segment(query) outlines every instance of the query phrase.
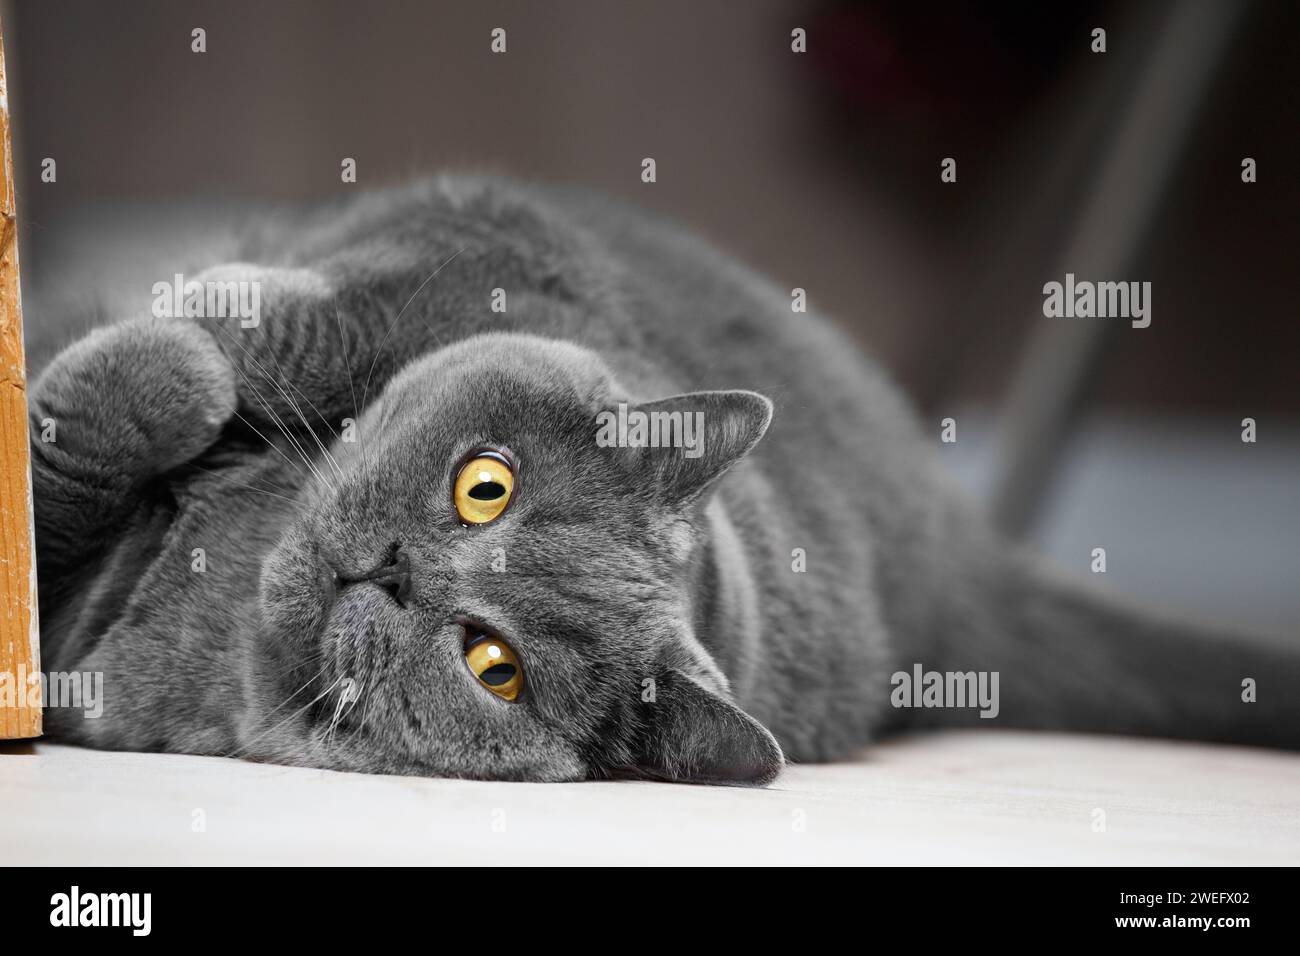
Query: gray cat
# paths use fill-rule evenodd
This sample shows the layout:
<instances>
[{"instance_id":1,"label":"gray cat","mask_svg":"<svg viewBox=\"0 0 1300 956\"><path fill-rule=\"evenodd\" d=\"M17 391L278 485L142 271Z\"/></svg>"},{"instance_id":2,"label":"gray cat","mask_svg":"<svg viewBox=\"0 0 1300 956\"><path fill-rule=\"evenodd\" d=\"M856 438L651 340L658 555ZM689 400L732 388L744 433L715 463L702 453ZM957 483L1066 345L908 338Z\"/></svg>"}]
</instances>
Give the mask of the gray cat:
<instances>
[{"instance_id":1,"label":"gray cat","mask_svg":"<svg viewBox=\"0 0 1300 956\"><path fill-rule=\"evenodd\" d=\"M34 436L53 420L56 441L32 440L45 668L104 674L103 716L49 707L46 722L54 736L95 747L210 754L356 771L546 781L625 776L708 783L767 784L790 761L833 761L900 727L960 723L1162 735L1294 747L1300 744L1300 657L1132 613L1060 580L1002 541L947 487L909 410L885 377L821 319L791 312L789 296L697 240L656 221L581 195L493 180L444 178L268 220L240 235L236 261L195 279L257 283L259 317L131 318L97 330L56 356L29 390ZM919 664L927 670L998 672L1001 697L995 721L970 708L897 708L895 677ZM1259 681L1258 703L1242 702L1245 677Z\"/></svg>"}]
</instances>

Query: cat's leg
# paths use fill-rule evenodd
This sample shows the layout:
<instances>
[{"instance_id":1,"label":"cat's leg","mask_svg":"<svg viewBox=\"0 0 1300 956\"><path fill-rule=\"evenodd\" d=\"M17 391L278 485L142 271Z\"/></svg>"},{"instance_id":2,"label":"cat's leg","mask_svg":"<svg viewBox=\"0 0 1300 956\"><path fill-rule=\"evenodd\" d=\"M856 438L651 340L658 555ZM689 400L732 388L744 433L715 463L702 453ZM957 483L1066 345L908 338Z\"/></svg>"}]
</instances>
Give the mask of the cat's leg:
<instances>
[{"instance_id":1,"label":"cat's leg","mask_svg":"<svg viewBox=\"0 0 1300 956\"><path fill-rule=\"evenodd\" d=\"M327 279L323 272L236 263L213 268L195 277L201 289L220 292L223 315L134 319L99 329L62 351L33 383L29 395L39 567L43 585L95 555L132 511L145 482L205 452L236 415L273 441L284 430L312 429L323 435L335 430L380 390L383 377L428 345L423 321L411 324L422 332L415 340L395 324L404 282ZM299 442L307 454L316 446Z\"/></svg>"},{"instance_id":2,"label":"cat's leg","mask_svg":"<svg viewBox=\"0 0 1300 956\"><path fill-rule=\"evenodd\" d=\"M382 255L370 248L310 267L286 268L234 262L207 269L193 280L206 292L223 286L225 304L237 302L239 306L192 320L209 332L236 371L240 416L267 436L308 429L325 441L339 434L347 419L357 420L397 370L423 354L481 330L510 328L502 317L491 313L487 296L470 296L461 284L449 282L457 250L451 247L428 249L412 263L385 246ZM535 302L530 318L538 326L542 305Z\"/></svg>"},{"instance_id":3,"label":"cat's leg","mask_svg":"<svg viewBox=\"0 0 1300 956\"><path fill-rule=\"evenodd\" d=\"M401 282L364 281L314 269L268 267L245 263L231 263L209 269L194 279L201 288L227 287L226 302L238 302L239 307L192 320L209 334L235 371L239 416L269 439L284 433L314 432L324 440L339 433L347 418L356 419L395 368L430 345L433 336L420 320L394 326L395 290L401 289ZM309 451L317 446L310 440L302 445Z\"/></svg>"},{"instance_id":4,"label":"cat's leg","mask_svg":"<svg viewBox=\"0 0 1300 956\"><path fill-rule=\"evenodd\" d=\"M236 408L235 372L207 333L187 320L149 318L129 321L96 330L60 353L32 384L29 397L33 481L39 576L43 586L57 586L60 577L97 554L131 514L147 481L199 455L214 443Z\"/></svg>"},{"instance_id":5,"label":"cat's leg","mask_svg":"<svg viewBox=\"0 0 1300 956\"><path fill-rule=\"evenodd\" d=\"M221 307L191 319L207 333L225 357L234 374L239 416L266 436L306 429L323 434L337 430L341 418L354 408L353 391L359 389L351 364L364 361L366 324L359 312L354 291L341 291L322 274L312 269L268 267L247 263L228 263L205 270L195 278L196 289L225 291Z\"/></svg>"}]
</instances>

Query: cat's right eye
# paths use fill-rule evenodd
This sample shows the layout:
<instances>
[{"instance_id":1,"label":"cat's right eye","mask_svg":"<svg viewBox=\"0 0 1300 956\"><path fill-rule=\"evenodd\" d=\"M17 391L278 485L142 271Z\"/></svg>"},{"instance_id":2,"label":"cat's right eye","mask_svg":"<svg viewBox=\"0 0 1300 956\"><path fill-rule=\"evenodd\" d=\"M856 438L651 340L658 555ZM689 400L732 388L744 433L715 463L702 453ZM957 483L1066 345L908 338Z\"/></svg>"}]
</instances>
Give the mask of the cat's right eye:
<instances>
[{"instance_id":1,"label":"cat's right eye","mask_svg":"<svg viewBox=\"0 0 1300 956\"><path fill-rule=\"evenodd\" d=\"M463 522L474 525L484 524L494 520L502 513L510 502L514 486L513 470L505 456L497 452L487 451L478 454L462 466L455 481L453 492L453 502L458 515Z\"/></svg>"}]
</instances>

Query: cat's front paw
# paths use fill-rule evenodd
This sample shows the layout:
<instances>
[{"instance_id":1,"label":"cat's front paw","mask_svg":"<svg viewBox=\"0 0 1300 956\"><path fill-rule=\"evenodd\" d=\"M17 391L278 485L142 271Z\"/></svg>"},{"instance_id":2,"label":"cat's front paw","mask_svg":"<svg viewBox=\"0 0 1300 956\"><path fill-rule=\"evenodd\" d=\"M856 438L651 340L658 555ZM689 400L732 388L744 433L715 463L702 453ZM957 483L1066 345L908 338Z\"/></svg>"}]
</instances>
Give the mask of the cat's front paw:
<instances>
[{"instance_id":1,"label":"cat's front paw","mask_svg":"<svg viewBox=\"0 0 1300 956\"><path fill-rule=\"evenodd\" d=\"M135 319L97 330L60 353L33 385L30 401L34 431L52 441L60 453L141 473L158 474L192 459L211 447L236 410L237 396L234 369L209 333L188 319Z\"/></svg>"}]
</instances>

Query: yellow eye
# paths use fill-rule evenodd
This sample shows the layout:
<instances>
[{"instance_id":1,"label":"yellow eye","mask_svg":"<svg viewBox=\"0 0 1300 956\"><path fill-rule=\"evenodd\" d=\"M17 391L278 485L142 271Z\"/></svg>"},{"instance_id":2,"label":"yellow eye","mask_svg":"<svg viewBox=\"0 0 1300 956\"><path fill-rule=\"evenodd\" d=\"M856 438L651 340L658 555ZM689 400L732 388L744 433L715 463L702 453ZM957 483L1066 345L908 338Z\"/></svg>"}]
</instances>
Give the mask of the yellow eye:
<instances>
[{"instance_id":1,"label":"yellow eye","mask_svg":"<svg viewBox=\"0 0 1300 956\"><path fill-rule=\"evenodd\" d=\"M483 686L496 695L508 701L515 700L523 685L523 671L519 660L511 648L503 640L479 633L471 636L465 652L466 659L471 671Z\"/></svg>"},{"instance_id":2,"label":"yellow eye","mask_svg":"<svg viewBox=\"0 0 1300 956\"><path fill-rule=\"evenodd\" d=\"M493 521L503 512L510 501L513 490L513 473L510 465L504 456L494 452L484 452L469 461L460 469L455 482L453 494L455 508L461 520L468 524L483 524Z\"/></svg>"}]
</instances>

